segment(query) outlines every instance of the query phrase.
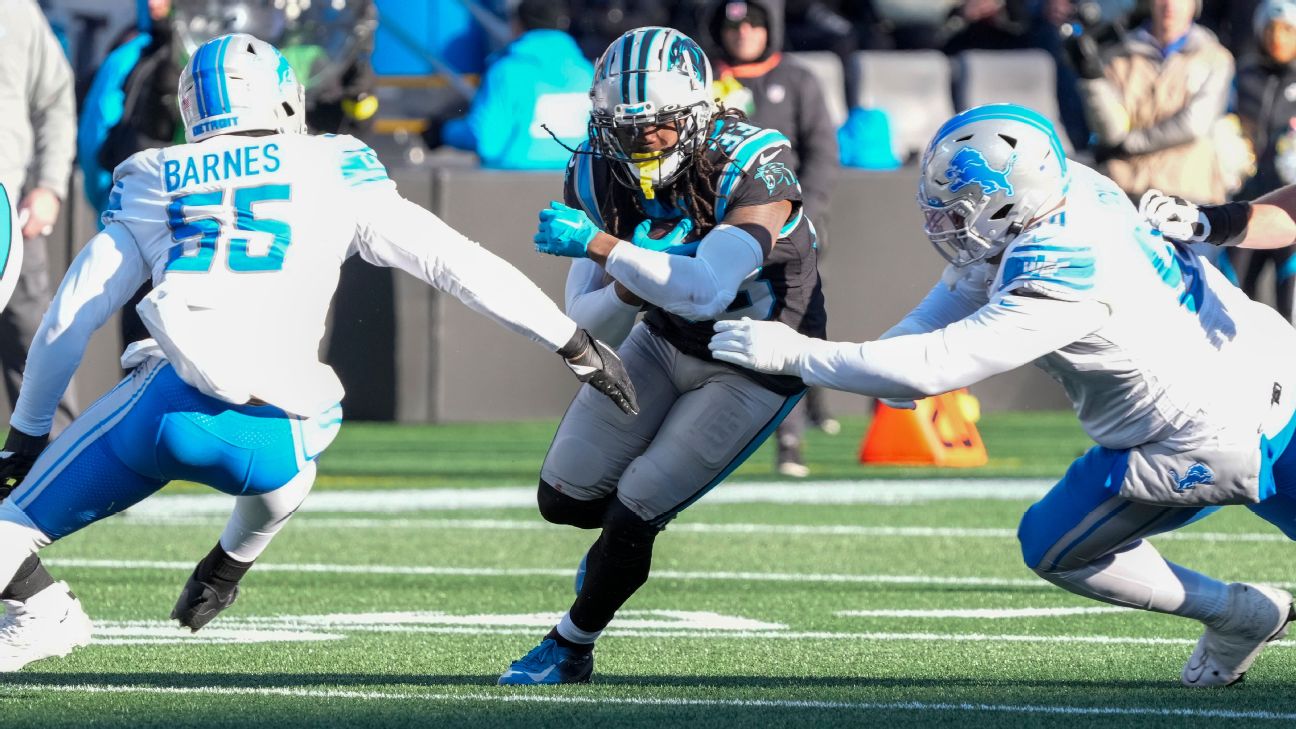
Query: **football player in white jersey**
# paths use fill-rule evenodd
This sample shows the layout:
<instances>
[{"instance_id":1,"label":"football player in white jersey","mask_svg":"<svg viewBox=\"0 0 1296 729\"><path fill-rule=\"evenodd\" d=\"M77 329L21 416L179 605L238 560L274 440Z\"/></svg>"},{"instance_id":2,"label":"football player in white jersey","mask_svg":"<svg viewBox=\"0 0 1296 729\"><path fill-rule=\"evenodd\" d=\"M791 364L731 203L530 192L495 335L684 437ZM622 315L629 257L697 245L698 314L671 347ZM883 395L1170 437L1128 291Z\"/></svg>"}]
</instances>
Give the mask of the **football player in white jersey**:
<instances>
[{"instance_id":1,"label":"football player in white jersey","mask_svg":"<svg viewBox=\"0 0 1296 729\"><path fill-rule=\"evenodd\" d=\"M1058 484L1023 516L1018 532L1025 561L1039 576L1072 592L1109 603L1187 617L1204 622L1205 632L1182 671L1182 683L1192 687L1225 686L1239 681L1267 642L1283 637L1293 616L1291 594L1269 586L1219 581L1165 560L1145 538L1189 524L1225 504L1243 504L1296 539L1296 447L1289 447L1294 427L1296 332L1270 308L1251 301L1202 258L1156 233L1109 178L1067 159L1049 121L1022 106L990 105L960 113L940 128L923 158L918 197L929 239L950 263L940 281L914 310L879 340L862 344L816 341L773 322L718 322L711 347L718 359L802 378L808 383L901 401L943 393L1034 361L1063 385L1085 430L1098 444L1075 462Z\"/></svg>"},{"instance_id":2,"label":"football player in white jersey","mask_svg":"<svg viewBox=\"0 0 1296 729\"><path fill-rule=\"evenodd\" d=\"M340 429L342 386L316 355L342 262L353 253L376 265L400 268L563 357L573 372L631 413L637 410L633 389L615 353L580 329L521 272L458 233L434 215L401 197L371 148L349 136L310 136L305 133L303 89L276 48L249 35L233 33L200 45L180 77L179 98L188 144L138 153L117 168L103 231L90 240L73 262L34 340L0 467L0 483L17 484L0 507L0 581L8 610L0 631L0 671L11 671L41 657L61 655L89 640L90 622L64 583L54 583L34 556L38 549L97 520L126 509L176 478L203 483L238 497L233 515L215 547L193 572L171 616L196 631L234 601L239 580L307 495L315 474L315 461ZM130 346L121 360L130 374L47 446L53 411L93 332L150 277L155 287L137 308L153 337Z\"/></svg>"}]
</instances>

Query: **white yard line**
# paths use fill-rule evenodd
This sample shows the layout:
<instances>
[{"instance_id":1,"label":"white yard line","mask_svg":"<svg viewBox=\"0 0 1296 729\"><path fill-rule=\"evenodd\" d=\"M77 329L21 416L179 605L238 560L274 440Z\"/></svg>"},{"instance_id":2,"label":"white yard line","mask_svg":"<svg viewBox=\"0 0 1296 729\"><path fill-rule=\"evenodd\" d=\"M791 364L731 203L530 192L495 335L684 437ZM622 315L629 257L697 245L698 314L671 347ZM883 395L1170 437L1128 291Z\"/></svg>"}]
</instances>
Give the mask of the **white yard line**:
<instances>
[{"instance_id":1,"label":"white yard line","mask_svg":"<svg viewBox=\"0 0 1296 729\"><path fill-rule=\"evenodd\" d=\"M810 583L842 583L1009 587L1052 589L1051 585L1038 578L1012 578L912 575L717 571L713 572L695 571L654 570L653 579ZM574 568L504 568L401 565L359 565L280 563L257 563L257 572L276 572L453 576L516 577L542 576L569 577L574 576ZM150 569L191 571L194 563L145 560L115 560L60 557L43 560L51 566L99 569ZM1265 582L1285 589L1296 587L1296 583Z\"/></svg>"},{"instance_id":2,"label":"white yard line","mask_svg":"<svg viewBox=\"0 0 1296 729\"><path fill-rule=\"evenodd\" d=\"M81 684L0 684L0 694L64 693L241 696L278 696L294 698L469 703L526 703L560 705L615 705L657 707L706 707L774 709L817 709L842 711L936 713L956 712L1066 716L1121 716L1256 720L1289 722L1296 721L1296 713L1218 709L1088 706L1054 706L1023 704L997 704L949 702L868 702L779 699L711 699L558 695L508 690L472 693L366 691L296 687L232 687L210 686L188 687Z\"/></svg>"},{"instance_id":3,"label":"white yard line","mask_svg":"<svg viewBox=\"0 0 1296 729\"><path fill-rule=\"evenodd\" d=\"M726 484L707 494L704 504L765 503L790 504L894 504L919 503L937 500L1036 500L1053 485L1053 481L1034 479L936 479L916 480L880 479L848 482L832 481L742 483ZM322 490L311 495L302 508L302 512L400 512L454 510L488 508L535 508L536 486L456 489L340 490ZM139 516L229 514L234 497L216 493L189 495L157 495L135 506L127 513Z\"/></svg>"},{"instance_id":4,"label":"white yard line","mask_svg":"<svg viewBox=\"0 0 1296 729\"><path fill-rule=\"evenodd\" d=\"M999 539L1016 540L1016 530L1009 528L976 528L916 526L900 527L849 525L809 525L741 523L683 523L671 523L669 531L677 533L868 537L930 538L947 539ZM293 529L406 529L496 531L562 531L567 527L548 523L538 517L530 520L489 519L395 518L335 517L304 515L293 519ZM1187 541L1284 543L1292 541L1280 533L1238 533L1189 531L1167 533L1151 538L1155 540ZM147 516L124 517L112 522L121 525L146 526L224 526L225 518L194 516Z\"/></svg>"},{"instance_id":5,"label":"white yard line","mask_svg":"<svg viewBox=\"0 0 1296 729\"><path fill-rule=\"evenodd\" d=\"M780 573L719 571L715 572L656 570L652 577L659 579L775 582L908 584L960 586L1021 587L1052 588L1040 579L947 576L838 574L828 573ZM574 576L574 568L507 568L430 566L259 563L255 569L259 572L275 572L452 576L518 577L540 576L569 577ZM108 560L59 557L43 560L51 566L99 569L151 569L192 571L193 563L143 560Z\"/></svg>"},{"instance_id":6,"label":"white yard line","mask_svg":"<svg viewBox=\"0 0 1296 729\"><path fill-rule=\"evenodd\" d=\"M1132 608L1116 607L1049 607L1040 608L931 609L853 610L835 611L834 615L842 617L889 618L927 618L946 619L955 618L978 619L1009 619L1039 617L1061 617L1079 615L1092 615L1133 612Z\"/></svg>"}]
</instances>

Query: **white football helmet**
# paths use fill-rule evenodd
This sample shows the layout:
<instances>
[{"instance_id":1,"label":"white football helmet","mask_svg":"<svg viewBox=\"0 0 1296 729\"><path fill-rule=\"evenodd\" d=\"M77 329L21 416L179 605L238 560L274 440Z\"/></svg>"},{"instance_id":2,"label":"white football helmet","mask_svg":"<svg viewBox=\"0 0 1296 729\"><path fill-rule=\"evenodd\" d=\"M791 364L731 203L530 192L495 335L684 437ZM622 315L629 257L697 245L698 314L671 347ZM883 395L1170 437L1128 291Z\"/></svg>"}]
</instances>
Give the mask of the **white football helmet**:
<instances>
[{"instance_id":1,"label":"white football helmet","mask_svg":"<svg viewBox=\"0 0 1296 729\"><path fill-rule=\"evenodd\" d=\"M201 44L191 58L180 76L179 87L180 110L185 127L186 140L192 143L220 134L262 131L305 133L304 90L285 57L271 45L250 35L237 33L218 37Z\"/></svg>"},{"instance_id":2,"label":"white football helmet","mask_svg":"<svg viewBox=\"0 0 1296 729\"><path fill-rule=\"evenodd\" d=\"M696 42L678 30L662 27L643 27L626 32L611 44L596 63L594 81L590 91L592 106L589 134L591 145L596 153L618 163L612 166L619 181L633 188L667 186L687 168L696 153L704 147L716 109L711 66L705 54ZM675 124L679 139L675 145L661 151L648 151L639 148L642 128Z\"/></svg>"},{"instance_id":3,"label":"white football helmet","mask_svg":"<svg viewBox=\"0 0 1296 729\"><path fill-rule=\"evenodd\" d=\"M948 120L936 134L923 156L917 199L925 217L924 230L940 254L956 266L964 266L997 255L1023 230L1031 225L1043 213L1053 210L1064 199L1069 179L1065 154L1059 137L1048 120L1028 108L1010 104L994 104L969 109Z\"/></svg>"}]
</instances>

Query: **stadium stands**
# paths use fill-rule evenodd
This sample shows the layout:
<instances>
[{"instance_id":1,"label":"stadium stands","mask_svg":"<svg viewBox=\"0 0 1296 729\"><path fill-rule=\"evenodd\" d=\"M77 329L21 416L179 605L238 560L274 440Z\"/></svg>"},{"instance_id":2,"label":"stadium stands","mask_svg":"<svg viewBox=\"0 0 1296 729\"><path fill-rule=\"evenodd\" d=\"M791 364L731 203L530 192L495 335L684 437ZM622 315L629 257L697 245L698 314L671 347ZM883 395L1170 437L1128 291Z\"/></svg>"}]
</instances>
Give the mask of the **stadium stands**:
<instances>
[{"instance_id":1,"label":"stadium stands","mask_svg":"<svg viewBox=\"0 0 1296 729\"><path fill-rule=\"evenodd\" d=\"M1057 129L1063 129L1056 93L1056 68L1051 56L1043 50L1028 49L1013 51L967 51L960 54L953 60L955 107L960 111L976 106L992 103L1013 103L1033 108L1052 121ZM1070 149L1067 137L1062 134L1063 143Z\"/></svg>"},{"instance_id":2,"label":"stadium stands","mask_svg":"<svg viewBox=\"0 0 1296 729\"><path fill-rule=\"evenodd\" d=\"M908 160L916 154L920 154L943 121L955 113L952 96L950 63L940 51L861 51L851 58L859 70L856 95L862 106L884 110L890 120L893 139L893 151L900 160Z\"/></svg>"},{"instance_id":3,"label":"stadium stands","mask_svg":"<svg viewBox=\"0 0 1296 729\"><path fill-rule=\"evenodd\" d=\"M844 73L840 60L836 54L824 51L786 53L786 57L807 68L819 81L821 87L824 91L827 108L834 125L840 126L845 121L847 114Z\"/></svg>"}]
</instances>

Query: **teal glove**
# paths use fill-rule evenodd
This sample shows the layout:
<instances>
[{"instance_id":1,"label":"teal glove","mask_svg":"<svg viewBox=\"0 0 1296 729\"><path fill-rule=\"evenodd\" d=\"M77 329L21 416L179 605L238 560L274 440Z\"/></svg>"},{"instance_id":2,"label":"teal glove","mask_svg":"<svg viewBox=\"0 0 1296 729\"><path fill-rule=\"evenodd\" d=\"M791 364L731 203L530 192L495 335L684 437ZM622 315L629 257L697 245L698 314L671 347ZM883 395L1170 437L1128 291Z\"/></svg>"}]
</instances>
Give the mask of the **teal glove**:
<instances>
[{"instance_id":1,"label":"teal glove","mask_svg":"<svg viewBox=\"0 0 1296 729\"><path fill-rule=\"evenodd\" d=\"M649 234L654 220L647 219L637 226L631 242L636 246L646 249L667 253L673 255L681 255L692 256L696 251L700 241L688 243L682 243L693 230L694 225L691 218L685 217L666 235L657 239L651 238Z\"/></svg>"},{"instance_id":2,"label":"teal glove","mask_svg":"<svg viewBox=\"0 0 1296 729\"><path fill-rule=\"evenodd\" d=\"M534 241L537 252L560 256L579 258L587 257L587 247L600 231L589 218L584 211L569 207L559 202L552 202L549 208L540 211L538 228Z\"/></svg>"}]
</instances>

